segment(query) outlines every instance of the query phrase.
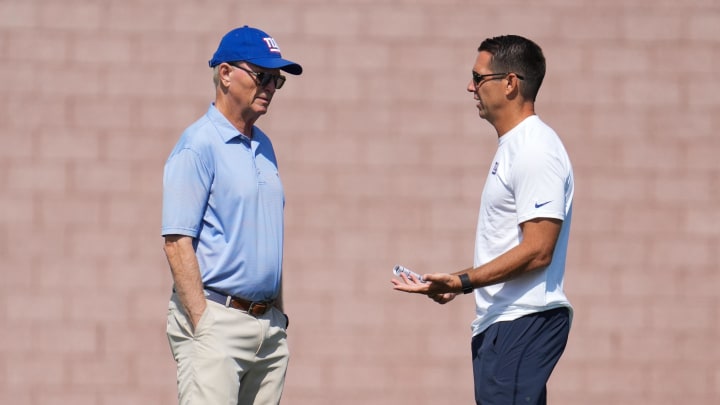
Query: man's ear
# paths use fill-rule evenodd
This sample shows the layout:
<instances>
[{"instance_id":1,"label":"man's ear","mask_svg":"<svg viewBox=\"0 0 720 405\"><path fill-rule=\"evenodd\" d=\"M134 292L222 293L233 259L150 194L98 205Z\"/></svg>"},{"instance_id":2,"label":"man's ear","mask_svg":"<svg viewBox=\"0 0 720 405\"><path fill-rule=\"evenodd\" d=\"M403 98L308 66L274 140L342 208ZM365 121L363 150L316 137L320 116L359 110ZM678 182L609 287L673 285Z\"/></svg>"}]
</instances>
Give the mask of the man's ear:
<instances>
[{"instance_id":1,"label":"man's ear","mask_svg":"<svg viewBox=\"0 0 720 405\"><path fill-rule=\"evenodd\" d=\"M519 90L520 82L519 78L514 73L510 73L505 79L507 83L505 92L508 97L513 98L520 94Z\"/></svg>"},{"instance_id":2,"label":"man's ear","mask_svg":"<svg viewBox=\"0 0 720 405\"><path fill-rule=\"evenodd\" d=\"M230 65L226 63L222 63L219 67L218 73L218 77L221 85L225 88L229 87L230 81L230 75L233 70L231 66Z\"/></svg>"}]
</instances>

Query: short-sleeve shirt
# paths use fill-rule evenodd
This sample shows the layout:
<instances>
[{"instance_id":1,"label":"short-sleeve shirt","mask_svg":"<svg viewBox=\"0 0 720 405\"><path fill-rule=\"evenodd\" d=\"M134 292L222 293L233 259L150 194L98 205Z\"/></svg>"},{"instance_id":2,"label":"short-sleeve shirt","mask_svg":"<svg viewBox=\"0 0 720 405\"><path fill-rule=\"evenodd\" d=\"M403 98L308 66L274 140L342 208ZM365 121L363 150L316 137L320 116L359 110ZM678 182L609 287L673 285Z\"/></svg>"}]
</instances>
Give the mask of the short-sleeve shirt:
<instances>
[{"instance_id":1,"label":"short-sleeve shirt","mask_svg":"<svg viewBox=\"0 0 720 405\"><path fill-rule=\"evenodd\" d=\"M284 192L279 176L276 158L270 139L257 127L253 128L252 139L241 133L211 104L206 114L186 129L171 153L165 165L163 184L162 235L183 235L192 237L204 286L254 301L274 299L278 296L282 269Z\"/></svg>"},{"instance_id":2,"label":"short-sleeve shirt","mask_svg":"<svg viewBox=\"0 0 720 405\"><path fill-rule=\"evenodd\" d=\"M476 237L474 266L478 267L491 261L519 244L522 239L520 224L529 220L539 218L549 218L562 220L561 229L551 262L546 268L533 271L514 279L475 290L476 306L476 318L472 324L473 335L479 334L494 322L514 320L525 315L564 306L572 309L563 289L566 256L571 219L574 188L573 170L567 153L558 135L534 114L498 139L498 149L492 162L482 195Z\"/></svg>"}]
</instances>

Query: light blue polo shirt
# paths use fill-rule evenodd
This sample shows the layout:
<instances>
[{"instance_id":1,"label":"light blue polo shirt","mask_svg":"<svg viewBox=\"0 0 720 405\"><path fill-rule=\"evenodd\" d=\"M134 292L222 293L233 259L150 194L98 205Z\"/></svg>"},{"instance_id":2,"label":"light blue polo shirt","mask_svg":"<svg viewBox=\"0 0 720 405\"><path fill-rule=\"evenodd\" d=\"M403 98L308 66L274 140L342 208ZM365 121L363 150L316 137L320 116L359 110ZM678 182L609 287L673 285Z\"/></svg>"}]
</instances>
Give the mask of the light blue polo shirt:
<instances>
[{"instance_id":1,"label":"light blue polo shirt","mask_svg":"<svg viewBox=\"0 0 720 405\"><path fill-rule=\"evenodd\" d=\"M282 269L284 192L279 176L275 154L269 138L258 128L254 126L252 139L242 134L211 104L206 114L186 129L168 158L165 166L163 184L162 235L180 234L193 237L196 252L204 285L249 300L269 300L278 297Z\"/></svg>"}]
</instances>

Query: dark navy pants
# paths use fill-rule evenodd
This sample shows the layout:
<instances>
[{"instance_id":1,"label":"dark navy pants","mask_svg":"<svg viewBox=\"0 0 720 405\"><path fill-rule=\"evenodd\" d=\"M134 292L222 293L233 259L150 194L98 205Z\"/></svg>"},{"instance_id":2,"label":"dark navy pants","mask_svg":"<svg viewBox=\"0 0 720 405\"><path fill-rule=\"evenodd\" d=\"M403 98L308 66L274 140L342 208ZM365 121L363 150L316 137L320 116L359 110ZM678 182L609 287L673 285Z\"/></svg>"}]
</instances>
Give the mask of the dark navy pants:
<instances>
[{"instance_id":1,"label":"dark navy pants","mask_svg":"<svg viewBox=\"0 0 720 405\"><path fill-rule=\"evenodd\" d=\"M569 310L564 307L528 315L515 320L495 323L472 339L472 357L476 404L481 405L508 405L523 404L542 405L546 404L546 384L566 345L569 332Z\"/></svg>"}]
</instances>

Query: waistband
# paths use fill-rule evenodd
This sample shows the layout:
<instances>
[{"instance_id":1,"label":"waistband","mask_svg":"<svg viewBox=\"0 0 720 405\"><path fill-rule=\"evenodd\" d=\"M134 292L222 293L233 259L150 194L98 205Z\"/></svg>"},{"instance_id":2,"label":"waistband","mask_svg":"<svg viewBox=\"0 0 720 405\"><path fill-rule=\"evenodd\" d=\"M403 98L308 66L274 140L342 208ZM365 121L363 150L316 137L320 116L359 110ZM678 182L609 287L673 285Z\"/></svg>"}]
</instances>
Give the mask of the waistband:
<instances>
[{"instance_id":1,"label":"waistband","mask_svg":"<svg viewBox=\"0 0 720 405\"><path fill-rule=\"evenodd\" d=\"M237 297L232 296L205 286L204 290L206 298L219 304L246 312L251 315L256 316L263 315L272 308L274 301L250 301Z\"/></svg>"}]
</instances>

